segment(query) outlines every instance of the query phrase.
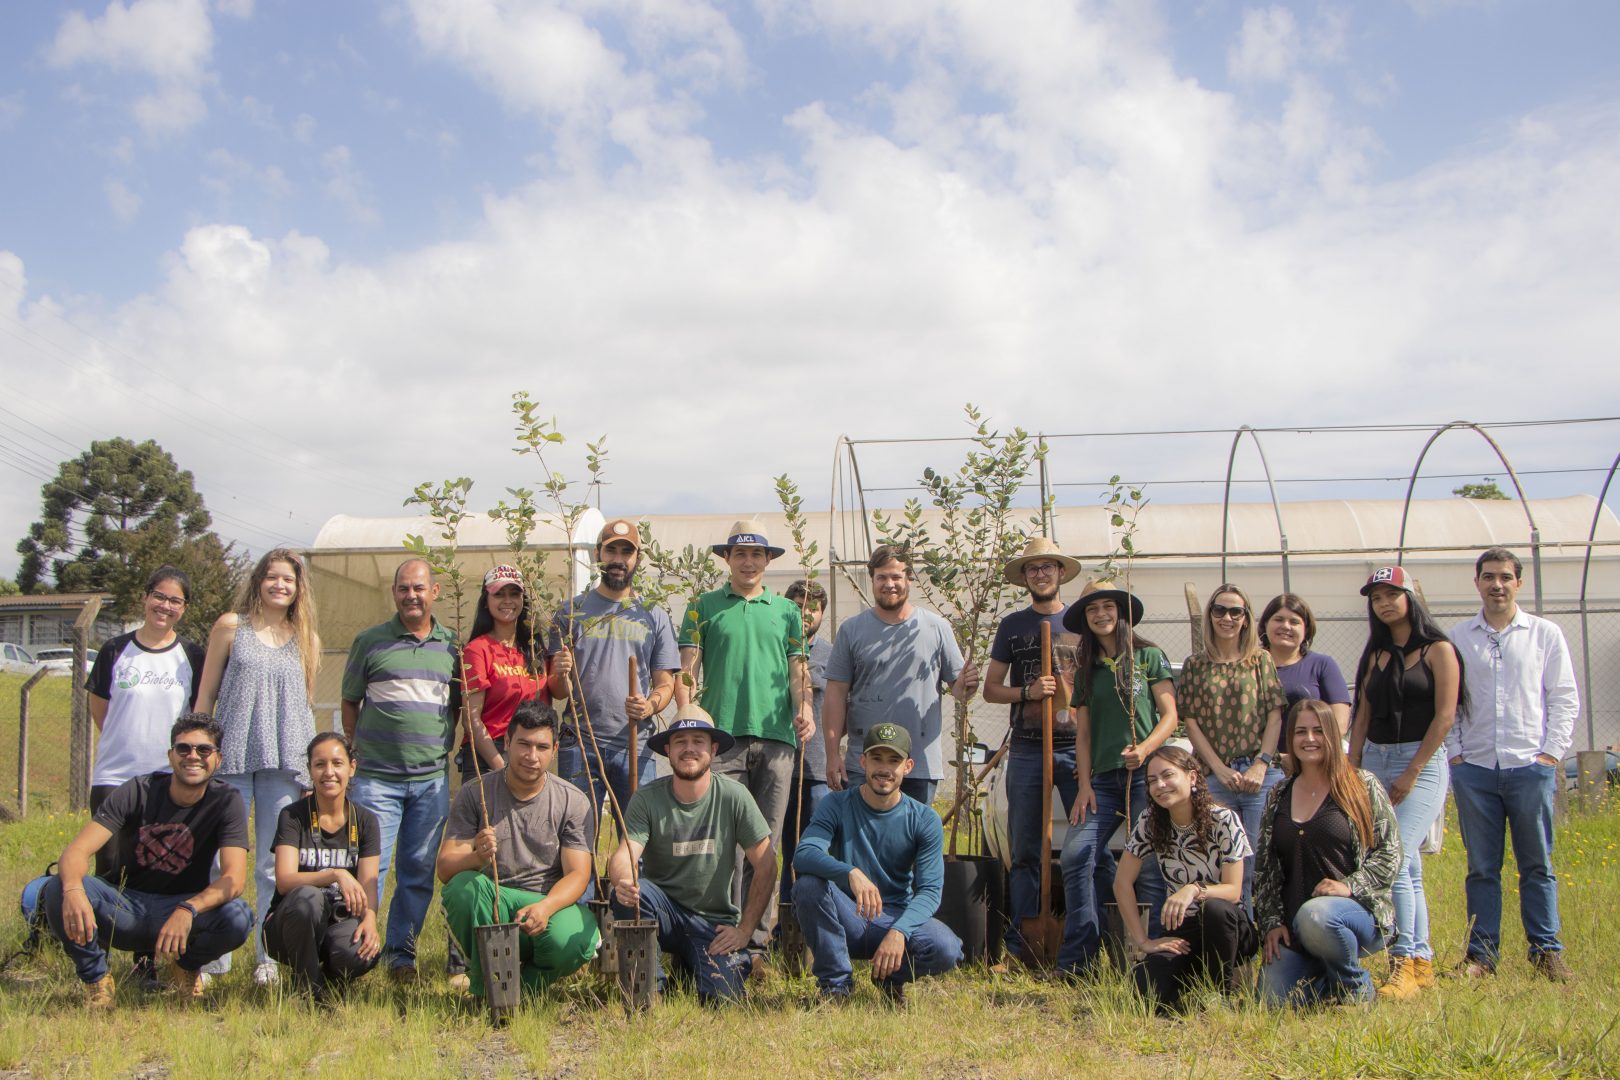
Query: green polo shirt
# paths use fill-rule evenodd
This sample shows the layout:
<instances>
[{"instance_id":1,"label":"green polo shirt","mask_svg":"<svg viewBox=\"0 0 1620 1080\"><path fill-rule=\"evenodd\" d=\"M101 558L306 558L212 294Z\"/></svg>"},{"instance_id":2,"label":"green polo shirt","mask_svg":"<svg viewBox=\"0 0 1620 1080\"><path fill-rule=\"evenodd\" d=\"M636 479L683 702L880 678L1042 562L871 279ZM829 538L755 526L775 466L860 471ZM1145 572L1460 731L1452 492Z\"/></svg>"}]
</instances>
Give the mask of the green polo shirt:
<instances>
[{"instance_id":1,"label":"green polo shirt","mask_svg":"<svg viewBox=\"0 0 1620 1080\"><path fill-rule=\"evenodd\" d=\"M753 736L796 745L789 674L789 657L805 656L802 618L797 604L767 589L751 600L734 593L729 584L698 597L688 608L680 624L679 645L701 648L703 685L700 703L718 727L738 737Z\"/></svg>"},{"instance_id":2,"label":"green polo shirt","mask_svg":"<svg viewBox=\"0 0 1620 1080\"><path fill-rule=\"evenodd\" d=\"M422 780L444 775L455 727L448 704L458 653L454 633L434 619L431 632L421 640L409 631L397 614L389 621L362 631L353 641L343 678L342 693L344 701L361 704L354 740L358 775L387 780Z\"/></svg>"}]
</instances>

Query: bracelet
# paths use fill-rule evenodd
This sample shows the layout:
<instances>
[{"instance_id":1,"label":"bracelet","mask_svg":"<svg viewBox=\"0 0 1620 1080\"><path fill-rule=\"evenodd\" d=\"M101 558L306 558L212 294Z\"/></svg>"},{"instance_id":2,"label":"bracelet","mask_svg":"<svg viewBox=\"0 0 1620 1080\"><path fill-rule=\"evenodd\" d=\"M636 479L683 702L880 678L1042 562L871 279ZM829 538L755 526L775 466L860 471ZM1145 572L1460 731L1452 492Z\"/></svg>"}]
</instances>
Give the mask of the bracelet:
<instances>
[{"instance_id":1,"label":"bracelet","mask_svg":"<svg viewBox=\"0 0 1620 1080\"><path fill-rule=\"evenodd\" d=\"M1028 692L1029 686L1026 684L1021 687L1020 694L1020 702L1029 702Z\"/></svg>"},{"instance_id":2,"label":"bracelet","mask_svg":"<svg viewBox=\"0 0 1620 1080\"><path fill-rule=\"evenodd\" d=\"M197 918L199 914L198 910L190 900L180 902L177 909L183 909L189 912L193 919Z\"/></svg>"},{"instance_id":3,"label":"bracelet","mask_svg":"<svg viewBox=\"0 0 1620 1080\"><path fill-rule=\"evenodd\" d=\"M85 888L82 885L78 886L64 886L62 892L63 890L64 895L71 892L85 892Z\"/></svg>"}]
</instances>

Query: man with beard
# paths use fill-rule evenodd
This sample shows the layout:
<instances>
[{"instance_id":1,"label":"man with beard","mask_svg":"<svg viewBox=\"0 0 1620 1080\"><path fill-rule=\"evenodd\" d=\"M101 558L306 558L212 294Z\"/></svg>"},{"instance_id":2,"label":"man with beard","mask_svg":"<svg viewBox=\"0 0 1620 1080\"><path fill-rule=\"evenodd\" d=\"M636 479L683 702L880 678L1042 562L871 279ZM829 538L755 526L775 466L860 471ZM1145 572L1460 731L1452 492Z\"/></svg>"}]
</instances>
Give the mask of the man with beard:
<instances>
[{"instance_id":1,"label":"man with beard","mask_svg":"<svg viewBox=\"0 0 1620 1080\"><path fill-rule=\"evenodd\" d=\"M212 778L220 763L221 725L207 714L188 713L171 725L168 761L172 772L158 771L132 778L113 790L62 853L57 874L48 878L40 899L52 934L61 942L85 988L85 1005L96 1010L114 1006L115 981L108 971L108 950L113 947L148 953L173 961L165 975L185 1003L203 995L201 967L245 944L254 923L253 911L240 897L246 880L248 833L245 808L232 786ZM90 873L91 859L111 842L128 854L123 888ZM220 874L210 882L211 866L217 851Z\"/></svg>"},{"instance_id":2,"label":"man with beard","mask_svg":"<svg viewBox=\"0 0 1620 1080\"><path fill-rule=\"evenodd\" d=\"M569 602L555 615L549 649L553 657L548 688L554 701L567 701L574 719L571 730L565 730L558 756L558 773L586 793L598 806L606 796L602 786L604 769L616 821L629 801L632 766L639 784L650 783L656 775L648 738L654 718L671 702L680 660L670 619L661 608L646 608L632 592L641 549L639 529L633 522L619 518L605 524L598 537L596 555L602 574L596 585ZM637 762L629 762L629 725L637 727ZM637 685L633 693L627 690L630 658L637 660Z\"/></svg>"},{"instance_id":3,"label":"man with beard","mask_svg":"<svg viewBox=\"0 0 1620 1080\"><path fill-rule=\"evenodd\" d=\"M945 973L962 961L962 945L954 933L933 916L939 907L944 873L942 824L933 809L903 794L902 785L913 767L910 735L896 723L877 723L865 733L860 761L864 779L858 788L831 792L816 811L794 856L796 909L813 958L812 967L822 998L842 1002L852 993L851 959L872 959L872 979L891 1002L903 1002L905 984L918 977Z\"/></svg>"},{"instance_id":4,"label":"man with beard","mask_svg":"<svg viewBox=\"0 0 1620 1080\"><path fill-rule=\"evenodd\" d=\"M697 705L682 706L668 729L651 737L652 750L669 758L673 774L638 790L627 807L625 833L609 864L616 916L658 921L660 950L671 953L680 969L694 980L700 1002L712 1004L741 997L752 963L747 945L769 904L775 881L776 859L767 824L746 788L731 778L710 772L712 759L732 747L733 737L715 728L708 714ZM736 851L740 849L753 874L740 916L732 894Z\"/></svg>"},{"instance_id":5,"label":"man with beard","mask_svg":"<svg viewBox=\"0 0 1620 1080\"><path fill-rule=\"evenodd\" d=\"M1055 544L1044 536L1029 539L1022 555L1004 564L1005 580L1026 587L1032 601L1028 607L1007 616L999 625L992 643L983 696L986 702L1010 705L1007 769L1008 829L1012 854L1006 946L1010 955L1023 960L1022 920L1038 911L1042 830L1040 818L1042 805L1043 701L1055 697L1052 776L1067 816L1078 793L1075 775L1075 723L1068 702L1071 694L1079 635L1064 631L1061 620L1066 607L1059 595L1060 587L1079 574L1080 563L1060 553ZM1042 677L1041 623L1050 624L1054 675Z\"/></svg>"},{"instance_id":6,"label":"man with beard","mask_svg":"<svg viewBox=\"0 0 1620 1080\"><path fill-rule=\"evenodd\" d=\"M928 806L944 770L942 750L942 687L948 684L951 694L963 702L971 697L979 682L975 667L965 664L949 623L936 613L913 607L908 598L912 571L910 554L898 546L881 545L867 562L876 605L840 625L828 666L823 718L829 788L836 790L861 783L860 753L856 749L870 730L879 723L899 724L924 753L917 776L907 776L903 782L904 793ZM847 756L840 743L847 728L850 741Z\"/></svg>"},{"instance_id":7,"label":"man with beard","mask_svg":"<svg viewBox=\"0 0 1620 1080\"><path fill-rule=\"evenodd\" d=\"M391 620L360 632L352 643L342 682L342 724L355 749L357 771L349 789L352 800L376 813L382 831L378 895L383 895L391 860L397 863L397 880L387 919L385 955L393 978L403 983L415 982L417 942L433 897L433 862L449 808L448 764L457 723L450 707L450 690L460 656L454 633L436 621L432 613L440 588L426 559L412 558L397 566L391 593L398 613Z\"/></svg>"},{"instance_id":8,"label":"man with beard","mask_svg":"<svg viewBox=\"0 0 1620 1080\"><path fill-rule=\"evenodd\" d=\"M599 940L595 919L578 903L592 877L588 800L579 789L549 772L556 749L556 716L549 705L532 699L516 707L508 731L507 768L484 774L479 782L463 786L457 796L436 861L436 872L443 885L442 902L451 931L467 959L471 992L481 997L485 989L476 937L477 926L515 921L523 934L518 951L524 988L537 992L582 967L596 952ZM496 869L501 880L498 893L493 880Z\"/></svg>"}]
</instances>

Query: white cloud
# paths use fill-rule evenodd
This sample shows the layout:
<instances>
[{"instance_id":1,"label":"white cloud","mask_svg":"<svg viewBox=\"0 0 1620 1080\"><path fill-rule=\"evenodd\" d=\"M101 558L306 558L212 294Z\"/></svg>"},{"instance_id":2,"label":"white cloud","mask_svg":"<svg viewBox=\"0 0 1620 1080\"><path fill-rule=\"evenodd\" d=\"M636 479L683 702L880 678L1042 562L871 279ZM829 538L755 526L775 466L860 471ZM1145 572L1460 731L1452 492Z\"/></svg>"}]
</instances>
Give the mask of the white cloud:
<instances>
[{"instance_id":1,"label":"white cloud","mask_svg":"<svg viewBox=\"0 0 1620 1080\"><path fill-rule=\"evenodd\" d=\"M327 195L342 206L358 221L365 224L373 224L381 219L370 197L370 186L354 162L352 153L346 145L338 145L325 152L321 159L328 176L325 189Z\"/></svg>"},{"instance_id":2,"label":"white cloud","mask_svg":"<svg viewBox=\"0 0 1620 1080\"><path fill-rule=\"evenodd\" d=\"M1234 79L1244 82L1278 81L1288 76L1297 64L1301 48L1300 36L1292 11L1279 5L1263 9L1249 9L1245 11L1239 40L1228 54L1228 72Z\"/></svg>"},{"instance_id":3,"label":"white cloud","mask_svg":"<svg viewBox=\"0 0 1620 1080\"><path fill-rule=\"evenodd\" d=\"M109 177L104 181L104 189L110 209L120 221L129 222L139 213L143 201L141 197L130 189L121 178Z\"/></svg>"},{"instance_id":4,"label":"white cloud","mask_svg":"<svg viewBox=\"0 0 1620 1080\"><path fill-rule=\"evenodd\" d=\"M138 97L132 104L131 112L145 133L154 138L180 134L194 126L207 116L207 107L201 95L195 88L176 84L164 84L155 93Z\"/></svg>"},{"instance_id":5,"label":"white cloud","mask_svg":"<svg viewBox=\"0 0 1620 1080\"><path fill-rule=\"evenodd\" d=\"M12 130L24 113L24 100L22 91L18 91L0 98L0 131Z\"/></svg>"}]
</instances>

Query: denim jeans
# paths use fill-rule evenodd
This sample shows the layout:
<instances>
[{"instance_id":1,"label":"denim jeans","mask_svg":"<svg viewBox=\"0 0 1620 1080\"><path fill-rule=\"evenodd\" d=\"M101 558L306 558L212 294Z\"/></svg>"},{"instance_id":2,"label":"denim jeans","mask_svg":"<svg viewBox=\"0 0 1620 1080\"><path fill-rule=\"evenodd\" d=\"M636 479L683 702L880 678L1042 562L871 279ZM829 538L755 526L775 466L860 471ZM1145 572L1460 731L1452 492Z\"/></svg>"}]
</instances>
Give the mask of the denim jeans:
<instances>
[{"instance_id":1,"label":"denim jeans","mask_svg":"<svg viewBox=\"0 0 1620 1080\"><path fill-rule=\"evenodd\" d=\"M616 826L631 797L628 742L597 738L604 763L599 763L587 735L583 748L575 735L560 745L556 756L556 772L587 795L594 803L591 827L596 828L597 817L604 802ZM637 787L652 783L657 777L653 753L647 743L645 730L638 739L637 766ZM604 766L608 790L604 790L603 777Z\"/></svg>"},{"instance_id":2,"label":"denim jeans","mask_svg":"<svg viewBox=\"0 0 1620 1080\"><path fill-rule=\"evenodd\" d=\"M907 777L901 781L901 790L903 794L911 797L927 806L931 806L939 784L938 780L926 779L914 777ZM851 789L861 786L865 780L864 771L858 768L846 768L846 787Z\"/></svg>"},{"instance_id":3,"label":"denim jeans","mask_svg":"<svg viewBox=\"0 0 1620 1080\"><path fill-rule=\"evenodd\" d=\"M1007 915L1006 948L1012 955L1023 956L1022 920L1037 914L1040 896L1042 823L1040 819L1043 796L1041 789L1042 769L1042 744L1014 736L1010 741L1006 773L1007 823L1011 852L1011 865L1008 880L1009 909ZM1054 749L1052 775L1065 814L1071 811L1077 794L1078 783L1074 776L1075 752L1071 745Z\"/></svg>"},{"instance_id":4,"label":"denim jeans","mask_svg":"<svg viewBox=\"0 0 1620 1080\"><path fill-rule=\"evenodd\" d=\"M791 902L791 891L795 876L792 867L792 861L802 829L808 825L815 809L830 791L825 780L813 780L807 774L802 785L790 791L789 802L784 815L783 838L781 853L783 864L779 882L779 901ZM796 815L801 818L796 829Z\"/></svg>"},{"instance_id":5,"label":"denim jeans","mask_svg":"<svg viewBox=\"0 0 1620 1080\"><path fill-rule=\"evenodd\" d=\"M795 909L813 958L812 971L822 992L848 991L852 984L851 959L871 959L898 917L888 910L869 920L859 914L854 900L826 878L800 876L793 889ZM896 989L917 978L945 973L958 965L963 956L961 940L939 920L931 918L913 930L905 945L903 958L897 969L880 983Z\"/></svg>"},{"instance_id":6,"label":"denim jeans","mask_svg":"<svg viewBox=\"0 0 1620 1080\"><path fill-rule=\"evenodd\" d=\"M1469 956L1494 965L1500 953L1501 873L1504 856L1504 831L1510 831L1519 877L1520 913L1530 955L1561 950L1556 878L1551 863L1553 840L1553 799L1559 769L1538 763L1507 769L1485 767L1463 762L1450 770L1460 826L1467 855L1466 904L1471 930L1467 949Z\"/></svg>"},{"instance_id":7,"label":"denim jeans","mask_svg":"<svg viewBox=\"0 0 1620 1080\"><path fill-rule=\"evenodd\" d=\"M1429 938L1429 914L1423 879L1423 865L1420 845L1435 821L1443 811L1449 772L1442 749L1430 757L1407 796L1394 807L1404 858L1393 881L1392 892L1395 936L1389 950L1392 956L1415 957L1433 960L1433 951ZM1421 746L1421 742L1382 744L1369 741L1364 744L1363 764L1387 789L1406 769Z\"/></svg>"},{"instance_id":8,"label":"denim jeans","mask_svg":"<svg viewBox=\"0 0 1620 1080\"><path fill-rule=\"evenodd\" d=\"M1239 817L1251 849L1258 845L1264 809L1272 790L1285 779L1280 768L1273 766L1267 769L1259 793L1246 793L1234 791L1212 775L1206 779L1213 801L1234 811ZM1247 911L1253 913L1252 896L1255 857L1251 854L1245 858L1242 889L1242 904ZM1253 756L1242 756L1227 763L1239 773L1246 772L1254 762Z\"/></svg>"},{"instance_id":9,"label":"denim jeans","mask_svg":"<svg viewBox=\"0 0 1620 1080\"><path fill-rule=\"evenodd\" d=\"M260 770L243 774L219 774L218 778L229 784L241 795L252 833L256 921L261 927L276 890L275 879L274 839L281 810L300 798L303 793L294 773L288 770ZM270 959L261 936L256 938L256 963L265 963ZM227 954L213 970L229 971L230 959Z\"/></svg>"},{"instance_id":10,"label":"denim jeans","mask_svg":"<svg viewBox=\"0 0 1620 1080\"><path fill-rule=\"evenodd\" d=\"M112 947L145 954L154 952L157 936L172 912L193 894L158 895L126 889L122 891L102 879L87 874L83 880L84 893L95 915L96 935L87 946L70 942L63 928L63 879L51 875L40 896L50 930L73 962L81 982L95 983L108 973L107 953ZM178 966L191 972L245 944L254 924L253 912L244 900L237 899L199 914L194 920L186 949L177 959Z\"/></svg>"},{"instance_id":11,"label":"denim jeans","mask_svg":"<svg viewBox=\"0 0 1620 1080\"><path fill-rule=\"evenodd\" d=\"M1384 942L1379 938L1371 913L1353 898L1324 896L1310 898L1300 907L1291 929L1292 945L1280 949L1278 959L1261 967L1261 993L1264 1000L1273 1005L1372 1000L1374 994L1370 974L1359 964L1359 957L1382 951Z\"/></svg>"},{"instance_id":12,"label":"denim jeans","mask_svg":"<svg viewBox=\"0 0 1620 1080\"><path fill-rule=\"evenodd\" d=\"M448 778L442 775L418 780L389 780L357 775L351 782L349 794L352 801L373 811L378 816L381 838L378 896L384 895L391 859L397 856L397 881L386 924L385 954L391 967L415 967L416 944L433 898L435 862L449 807Z\"/></svg>"},{"instance_id":13,"label":"denim jeans","mask_svg":"<svg viewBox=\"0 0 1620 1080\"><path fill-rule=\"evenodd\" d=\"M743 996L746 979L752 968L752 959L747 948L719 956L711 956L707 950L720 926L676 904L657 884L643 877L639 881L640 902L635 912L614 898L612 906L616 919L638 918L657 921L659 951L671 953L678 968L693 979L700 1001L732 1000ZM659 987L664 983L662 956L655 957Z\"/></svg>"},{"instance_id":14,"label":"denim jeans","mask_svg":"<svg viewBox=\"0 0 1620 1080\"><path fill-rule=\"evenodd\" d=\"M1077 972L1093 963L1101 947L1104 904L1111 901L1116 864L1108 842L1125 819L1127 775L1130 779L1129 794L1130 827L1147 806L1143 769L1131 771L1121 768L1093 775L1092 786L1096 801L1096 813L1088 813L1083 824L1069 828L1060 859L1066 908L1063 939L1057 960L1060 971ZM1136 884L1139 903L1150 905L1150 936L1159 936L1161 911L1167 892L1155 858L1145 859Z\"/></svg>"}]
</instances>

